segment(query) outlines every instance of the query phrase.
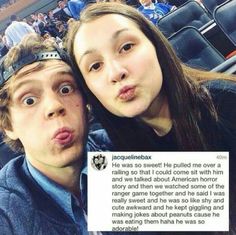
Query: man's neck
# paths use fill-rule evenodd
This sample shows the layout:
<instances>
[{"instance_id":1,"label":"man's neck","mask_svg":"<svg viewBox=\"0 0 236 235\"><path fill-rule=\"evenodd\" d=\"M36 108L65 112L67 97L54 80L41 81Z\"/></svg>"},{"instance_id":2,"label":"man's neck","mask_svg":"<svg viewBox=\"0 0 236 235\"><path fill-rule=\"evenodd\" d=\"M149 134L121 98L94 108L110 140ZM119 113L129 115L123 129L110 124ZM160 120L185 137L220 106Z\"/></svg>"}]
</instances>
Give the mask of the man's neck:
<instances>
[{"instance_id":1,"label":"man's neck","mask_svg":"<svg viewBox=\"0 0 236 235\"><path fill-rule=\"evenodd\" d=\"M79 160L72 165L64 167L56 167L48 165L48 166L43 165L43 168L40 162L28 158L28 160L33 167L34 167L43 174L47 177L55 182L65 188L72 193L76 195L80 194L79 193L80 171L81 173L82 162L83 161Z\"/></svg>"}]
</instances>

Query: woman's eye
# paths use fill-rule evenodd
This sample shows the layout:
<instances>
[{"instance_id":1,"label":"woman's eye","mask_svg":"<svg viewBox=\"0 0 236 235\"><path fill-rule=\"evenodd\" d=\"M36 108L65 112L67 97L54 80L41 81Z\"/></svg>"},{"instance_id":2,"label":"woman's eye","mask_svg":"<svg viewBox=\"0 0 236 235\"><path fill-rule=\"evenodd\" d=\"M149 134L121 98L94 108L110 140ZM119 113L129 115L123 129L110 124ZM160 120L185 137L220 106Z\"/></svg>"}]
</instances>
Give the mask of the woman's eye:
<instances>
[{"instance_id":1,"label":"woman's eye","mask_svg":"<svg viewBox=\"0 0 236 235\"><path fill-rule=\"evenodd\" d=\"M124 51L125 52L131 50L129 49L133 49L131 48L135 45L131 43L128 43L126 44L121 48L121 52Z\"/></svg>"},{"instance_id":2,"label":"woman's eye","mask_svg":"<svg viewBox=\"0 0 236 235\"><path fill-rule=\"evenodd\" d=\"M23 103L27 106L31 106L35 104L36 102L36 97L28 97L24 99L23 98Z\"/></svg>"},{"instance_id":3,"label":"woman's eye","mask_svg":"<svg viewBox=\"0 0 236 235\"><path fill-rule=\"evenodd\" d=\"M97 71L100 67L101 66L100 63L96 62L98 63L94 63L90 68L89 71Z\"/></svg>"},{"instance_id":4,"label":"woman's eye","mask_svg":"<svg viewBox=\"0 0 236 235\"><path fill-rule=\"evenodd\" d=\"M72 86L70 85L63 85L60 89L60 93L63 94L68 94L72 92L74 90Z\"/></svg>"}]
</instances>

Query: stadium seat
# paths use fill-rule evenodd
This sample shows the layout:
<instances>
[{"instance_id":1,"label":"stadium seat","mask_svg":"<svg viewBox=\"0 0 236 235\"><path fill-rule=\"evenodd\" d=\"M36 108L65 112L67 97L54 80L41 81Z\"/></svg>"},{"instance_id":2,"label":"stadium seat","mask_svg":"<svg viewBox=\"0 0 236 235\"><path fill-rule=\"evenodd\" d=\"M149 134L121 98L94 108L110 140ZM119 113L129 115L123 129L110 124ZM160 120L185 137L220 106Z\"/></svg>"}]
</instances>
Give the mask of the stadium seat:
<instances>
[{"instance_id":1,"label":"stadium seat","mask_svg":"<svg viewBox=\"0 0 236 235\"><path fill-rule=\"evenodd\" d=\"M169 37L174 33L186 26L193 26L197 28L197 29L201 29L207 25L213 22L213 21L209 13L202 7L201 7L199 3L193 0L187 2L175 10L169 13L163 17L158 21L158 27L166 37Z\"/></svg>"},{"instance_id":2,"label":"stadium seat","mask_svg":"<svg viewBox=\"0 0 236 235\"><path fill-rule=\"evenodd\" d=\"M206 70L210 70L217 66L225 61L225 59L210 43L195 27L189 26L181 29L170 37L168 39L172 45L181 61L189 66L197 68Z\"/></svg>"},{"instance_id":3,"label":"stadium seat","mask_svg":"<svg viewBox=\"0 0 236 235\"><path fill-rule=\"evenodd\" d=\"M221 29L233 44L236 46L236 0L229 0L231 1L227 1L216 8L213 15L215 21L219 26Z\"/></svg>"},{"instance_id":4,"label":"stadium seat","mask_svg":"<svg viewBox=\"0 0 236 235\"><path fill-rule=\"evenodd\" d=\"M212 16L213 14L213 13L216 7L220 5L226 1L227 0L202 0L202 2L204 6L209 12Z\"/></svg>"},{"instance_id":5,"label":"stadium seat","mask_svg":"<svg viewBox=\"0 0 236 235\"><path fill-rule=\"evenodd\" d=\"M178 7L182 5L188 1L190 0L169 0L168 3L172 5L176 5L174 6Z\"/></svg>"},{"instance_id":6,"label":"stadium seat","mask_svg":"<svg viewBox=\"0 0 236 235\"><path fill-rule=\"evenodd\" d=\"M211 70L211 71L218 72L223 72L229 74L236 74L236 55L234 56L233 56L228 59L224 62Z\"/></svg>"}]
</instances>

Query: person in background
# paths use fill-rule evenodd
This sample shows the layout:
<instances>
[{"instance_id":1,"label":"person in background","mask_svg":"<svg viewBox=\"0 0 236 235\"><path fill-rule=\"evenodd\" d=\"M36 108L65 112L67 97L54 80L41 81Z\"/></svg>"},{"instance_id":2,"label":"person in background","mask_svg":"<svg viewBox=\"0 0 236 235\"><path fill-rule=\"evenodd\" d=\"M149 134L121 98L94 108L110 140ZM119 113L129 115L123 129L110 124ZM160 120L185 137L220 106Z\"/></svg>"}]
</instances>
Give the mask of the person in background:
<instances>
[{"instance_id":1,"label":"person in background","mask_svg":"<svg viewBox=\"0 0 236 235\"><path fill-rule=\"evenodd\" d=\"M41 35L45 34L45 31L48 31L48 23L47 18L45 14L40 12L40 13L37 14L38 22L38 27Z\"/></svg>"},{"instance_id":2,"label":"person in background","mask_svg":"<svg viewBox=\"0 0 236 235\"><path fill-rule=\"evenodd\" d=\"M57 36L62 39L63 39L66 34L67 30L67 29L64 23L60 21L56 23L57 33L58 31Z\"/></svg>"},{"instance_id":3,"label":"person in background","mask_svg":"<svg viewBox=\"0 0 236 235\"><path fill-rule=\"evenodd\" d=\"M157 25L159 19L171 11L176 9L176 7L171 5L167 3L161 3L157 2L153 3L152 0L139 0L139 1L141 5L138 9L141 13L147 17L154 25Z\"/></svg>"},{"instance_id":4,"label":"person in background","mask_svg":"<svg viewBox=\"0 0 236 235\"><path fill-rule=\"evenodd\" d=\"M53 37L57 37L59 33L58 32L56 25L57 21L58 23L59 21L52 20L52 19L47 16L47 15L42 13L38 13L38 28L39 26L41 36L42 36L47 32L49 32Z\"/></svg>"},{"instance_id":5,"label":"person in background","mask_svg":"<svg viewBox=\"0 0 236 235\"><path fill-rule=\"evenodd\" d=\"M55 14L55 17L64 22L67 22L72 16L72 15L65 1L61 0L59 0L58 3L59 12L58 10Z\"/></svg>"},{"instance_id":6,"label":"person in background","mask_svg":"<svg viewBox=\"0 0 236 235\"><path fill-rule=\"evenodd\" d=\"M39 23L38 14L31 14L30 16L33 21L32 23L32 27L33 27L36 33L40 34L41 33L39 27Z\"/></svg>"},{"instance_id":7,"label":"person in background","mask_svg":"<svg viewBox=\"0 0 236 235\"><path fill-rule=\"evenodd\" d=\"M51 9L49 12L48 10L48 17L52 22L56 22L57 20L54 15L54 13Z\"/></svg>"},{"instance_id":8,"label":"person in background","mask_svg":"<svg viewBox=\"0 0 236 235\"><path fill-rule=\"evenodd\" d=\"M30 33L35 32L33 28L25 22L19 21L18 20L16 15L12 15L10 18L11 20L11 24L6 28L5 33L7 45L8 48L10 48L13 46L17 45L23 38L25 36Z\"/></svg>"},{"instance_id":9,"label":"person in background","mask_svg":"<svg viewBox=\"0 0 236 235\"><path fill-rule=\"evenodd\" d=\"M6 42L4 40L4 36L0 35L0 58L2 58L8 51L8 47L7 49Z\"/></svg>"}]
</instances>

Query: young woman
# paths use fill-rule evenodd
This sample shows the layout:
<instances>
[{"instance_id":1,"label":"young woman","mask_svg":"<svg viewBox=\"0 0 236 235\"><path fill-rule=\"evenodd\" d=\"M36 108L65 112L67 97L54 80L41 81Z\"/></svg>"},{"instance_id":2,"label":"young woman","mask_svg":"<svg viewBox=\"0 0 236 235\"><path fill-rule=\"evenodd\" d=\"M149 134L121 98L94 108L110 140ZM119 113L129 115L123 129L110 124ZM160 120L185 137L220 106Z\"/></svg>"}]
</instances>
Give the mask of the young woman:
<instances>
[{"instance_id":1,"label":"young woman","mask_svg":"<svg viewBox=\"0 0 236 235\"><path fill-rule=\"evenodd\" d=\"M226 75L203 72L191 69L181 64L168 42L155 27L134 9L125 5L104 3L91 6L81 15L80 24L76 23L70 28L68 39L68 49L72 58L79 68L83 76L80 81L84 86L97 117L108 130L115 145L118 149L137 150L145 150L150 146L156 150L165 147L155 145L169 134L173 140L166 145L166 150L208 150L216 136L215 133L218 125L234 130L235 125L228 125L230 120L224 120L235 117L233 94L236 86L232 75L232 81L218 80L226 77ZM203 80L207 80L218 79L207 83L208 87L202 86ZM139 129L132 127L141 127L141 142L138 138ZM147 133L148 139L144 138L143 133ZM219 106L220 101L225 103ZM133 132L135 139L131 138Z\"/></svg>"},{"instance_id":2,"label":"young woman","mask_svg":"<svg viewBox=\"0 0 236 235\"><path fill-rule=\"evenodd\" d=\"M112 3L103 3L90 6L83 12L80 18L80 23L76 23L69 29L67 47L75 66L81 74L81 80L78 81L83 87L93 108L94 113L107 131L117 151L176 151L180 150L187 151L220 150L230 151L230 168L231 198L235 197L235 178L234 174L236 162L236 108L236 82L235 77L221 74L200 71L183 66L168 42L158 29L136 10L126 5ZM236 232L236 221L235 217L236 212L235 203L231 202L231 232Z\"/></svg>"}]
</instances>

